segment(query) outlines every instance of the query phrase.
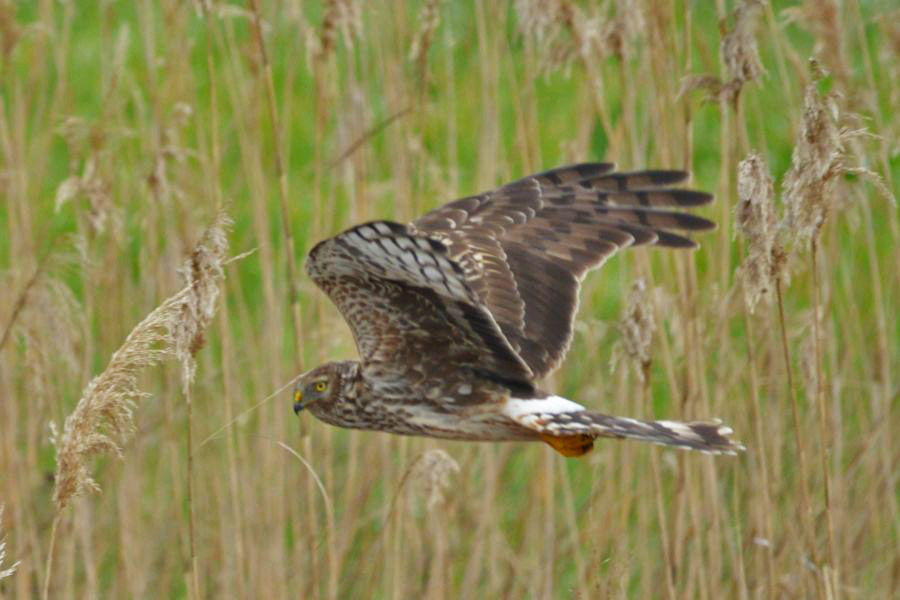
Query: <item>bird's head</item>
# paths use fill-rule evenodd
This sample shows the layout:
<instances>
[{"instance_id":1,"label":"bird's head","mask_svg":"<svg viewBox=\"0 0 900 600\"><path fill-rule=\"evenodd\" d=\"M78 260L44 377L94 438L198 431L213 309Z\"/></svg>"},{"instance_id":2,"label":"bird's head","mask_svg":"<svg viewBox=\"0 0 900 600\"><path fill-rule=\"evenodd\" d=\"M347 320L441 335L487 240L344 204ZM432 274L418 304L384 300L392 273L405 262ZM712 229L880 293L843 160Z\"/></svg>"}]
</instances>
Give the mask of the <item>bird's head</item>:
<instances>
[{"instance_id":1,"label":"bird's head","mask_svg":"<svg viewBox=\"0 0 900 600\"><path fill-rule=\"evenodd\" d=\"M339 385L338 376L333 364L329 363L316 368L300 376L295 384L293 397L294 401L293 407L294 411L298 415L303 409L320 402L330 402Z\"/></svg>"},{"instance_id":2,"label":"bird's head","mask_svg":"<svg viewBox=\"0 0 900 600\"><path fill-rule=\"evenodd\" d=\"M307 407L315 416L322 418L325 414L335 411L336 406L345 400L345 389L351 381L351 377L355 374L354 363L350 361L344 361L324 364L300 376L294 386L293 401L294 413L298 414Z\"/></svg>"}]
</instances>

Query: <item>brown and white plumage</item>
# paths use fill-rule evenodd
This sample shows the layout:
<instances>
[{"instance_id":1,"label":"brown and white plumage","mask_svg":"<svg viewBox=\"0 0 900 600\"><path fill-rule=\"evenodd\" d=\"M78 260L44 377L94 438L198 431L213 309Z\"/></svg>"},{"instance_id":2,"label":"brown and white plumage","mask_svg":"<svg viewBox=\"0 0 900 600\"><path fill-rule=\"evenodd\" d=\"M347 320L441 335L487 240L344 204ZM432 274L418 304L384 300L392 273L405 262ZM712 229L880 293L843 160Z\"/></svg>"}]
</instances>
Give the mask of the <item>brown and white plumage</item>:
<instances>
[{"instance_id":1,"label":"brown and white plumage","mask_svg":"<svg viewBox=\"0 0 900 600\"><path fill-rule=\"evenodd\" d=\"M733 453L741 447L727 438L731 430L717 422L640 421L594 413L573 402L538 390L535 383L558 366L570 344L581 278L622 247L645 244L691 249L696 244L679 232L713 229L713 222L672 208L699 206L713 200L709 194L669 187L688 178L682 171L615 172L612 164L594 163L562 167L520 179L495 190L442 205L408 225L381 221L358 225L314 246L305 265L310 276L330 297L349 324L359 350L361 362L328 363L301 377L295 390L295 410L308 406L316 416L335 425L451 439L486 440L545 440L566 456L580 455L589 450L595 436L624 437L720 453Z\"/></svg>"}]
</instances>

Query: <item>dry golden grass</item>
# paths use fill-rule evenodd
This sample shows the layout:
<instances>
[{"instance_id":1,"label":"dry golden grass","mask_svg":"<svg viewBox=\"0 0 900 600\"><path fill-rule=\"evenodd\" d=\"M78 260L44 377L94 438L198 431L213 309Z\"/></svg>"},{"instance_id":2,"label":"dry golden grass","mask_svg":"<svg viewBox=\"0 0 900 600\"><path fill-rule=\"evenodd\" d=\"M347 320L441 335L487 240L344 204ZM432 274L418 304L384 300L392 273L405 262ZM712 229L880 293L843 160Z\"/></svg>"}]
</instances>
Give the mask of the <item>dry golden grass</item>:
<instances>
[{"instance_id":1,"label":"dry golden grass","mask_svg":"<svg viewBox=\"0 0 900 600\"><path fill-rule=\"evenodd\" d=\"M89 3L0 1L0 273L0 500L6 507L0 539L0 599L47 597L334 598L884 598L900 591L900 448L897 444L900 358L900 221L892 196L900 169L900 30L886 3L573 1L453 2L223 2ZM616 257L586 280L572 351L546 387L609 413L674 418L720 417L733 427L749 451L732 460L606 441L584 460L564 460L542 445L452 443L337 430L291 413L289 398L276 392L318 361L354 356L353 343L338 314L301 272L302 256L315 241L371 217L406 220L443 202L558 163L611 159L623 167L690 168L694 186L718 195L705 214L720 223L694 254L637 249ZM627 298L638 280L650 311L637 314ZM227 246L234 253L256 250L242 261L223 262ZM219 236L202 236L209 222L218 222ZM226 238L222 207L235 222ZM63 423L52 445L49 423Z\"/></svg>"}]
</instances>

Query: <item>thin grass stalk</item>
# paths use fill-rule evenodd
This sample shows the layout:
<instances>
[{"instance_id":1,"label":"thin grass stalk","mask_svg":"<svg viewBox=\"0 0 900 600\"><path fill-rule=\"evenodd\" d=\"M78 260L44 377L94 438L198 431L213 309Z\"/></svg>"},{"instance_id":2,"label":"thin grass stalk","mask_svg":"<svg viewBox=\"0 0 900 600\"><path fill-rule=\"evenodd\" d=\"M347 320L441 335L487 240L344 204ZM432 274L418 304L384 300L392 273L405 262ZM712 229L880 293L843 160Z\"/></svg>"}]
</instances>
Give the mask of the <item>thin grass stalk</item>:
<instances>
[{"instance_id":1,"label":"thin grass stalk","mask_svg":"<svg viewBox=\"0 0 900 600\"><path fill-rule=\"evenodd\" d=\"M736 547L736 568L738 571L738 575L736 583L739 586L740 600L749 600L749 589L745 559L744 544L742 543L741 526L740 522L735 529L736 531L734 543L730 543L728 547ZM742 515L745 511L741 510L740 505L740 494L734 494L733 499L733 510L735 515ZM739 471L735 473L735 488L740 490L741 476Z\"/></svg>"},{"instance_id":2,"label":"thin grass stalk","mask_svg":"<svg viewBox=\"0 0 900 600\"><path fill-rule=\"evenodd\" d=\"M871 207L868 201L860 202L865 230L865 239L871 287L875 301L874 308L876 323L876 333L875 338L878 343L878 360L876 366L876 378L882 381L885 392L885 398L889 398L893 385L892 378L893 370L890 365L891 352L887 338L888 334L891 330L887 322L885 307L883 278L875 238ZM900 272L900 264L895 264L894 276L895 280ZM887 211L895 214L898 211Z\"/></svg>"},{"instance_id":3,"label":"thin grass stalk","mask_svg":"<svg viewBox=\"0 0 900 600\"><path fill-rule=\"evenodd\" d=\"M173 326L175 356L181 364L181 386L187 407L187 479L188 525L190 561L189 573L193 597L199 598L201 594L199 583L198 562L196 551L195 529L194 464L193 437L193 387L196 371L196 354L205 343L204 332L213 318L219 295L218 281L225 277L222 262L227 246L225 230L231 222L220 212L214 225L209 228L191 254L182 271L190 293L180 312L179 319Z\"/></svg>"},{"instance_id":4,"label":"thin grass stalk","mask_svg":"<svg viewBox=\"0 0 900 600\"><path fill-rule=\"evenodd\" d=\"M685 293L685 319L687 323L687 334L685 353L694 368L694 386L699 397L700 413L708 415L715 414L711 403L709 386L705 374L709 372L704 349L700 310L703 305L698 299L697 290L701 288L698 282L696 264L689 254L682 254L677 257L683 277L679 279L679 283L684 285ZM714 460L703 460L700 466L707 490L702 499L710 516L711 526L708 531L710 541L709 548L711 554L707 560L711 589L716 590L716 580L711 575L723 573L723 559L727 558L724 552L729 546L723 533L723 511L727 508L721 500L721 496L719 492L720 480ZM717 367L726 362L728 346L724 339L718 347ZM721 381L722 373L717 369L716 380ZM737 561L732 553L731 560Z\"/></svg>"},{"instance_id":5,"label":"thin grass stalk","mask_svg":"<svg viewBox=\"0 0 900 600\"><path fill-rule=\"evenodd\" d=\"M58 528L63 513L56 511L52 525L45 569L45 575L43 584L42 595L42 600L48 600L49 596L49 590L51 578Z\"/></svg>"},{"instance_id":6,"label":"thin grass stalk","mask_svg":"<svg viewBox=\"0 0 900 600\"><path fill-rule=\"evenodd\" d=\"M782 351L785 365L789 397L791 401L792 417L795 444L797 453L798 477L801 494L801 521L807 538L806 543L814 564L819 565L818 553L815 541L815 532L812 520L812 510L807 485L807 471L805 453L805 447L802 436L797 395L793 376L787 339L780 277L775 278L776 294ZM820 600L826 599L820 576L816 575L815 579L817 595Z\"/></svg>"},{"instance_id":7,"label":"thin grass stalk","mask_svg":"<svg viewBox=\"0 0 900 600\"><path fill-rule=\"evenodd\" d=\"M288 194L287 172L284 167L280 130L275 99L274 82L271 65L263 38L259 0L252 0L253 28L263 65L266 89L266 94L273 146L275 167L279 188L279 204L287 255L288 286L295 361L294 370L300 372L302 362L302 316L299 303L298 274L296 263L295 246L290 224L290 216L287 202ZM333 598L337 593L337 567L334 561L336 554L333 547L334 540L332 535L328 552L329 562L329 595ZM317 143L316 181L315 188L317 210L319 207L319 181L321 159L318 148L322 145ZM308 434L304 440L304 451L308 456L313 451ZM312 510L312 505L309 501L311 531L315 530L316 519ZM307 500L311 500L315 493L310 482L307 486ZM313 574L319 572L314 563L317 559L314 552Z\"/></svg>"},{"instance_id":8,"label":"thin grass stalk","mask_svg":"<svg viewBox=\"0 0 900 600\"><path fill-rule=\"evenodd\" d=\"M812 276L812 291L814 308L813 321L813 334L816 395L820 441L819 448L824 487L825 513L827 528L829 553L831 561L832 573L832 579L829 583L831 589L835 594L839 589L839 567L833 515L831 470L829 466L831 419L828 410L828 404L825 399L825 386L819 317L819 288L817 266L817 252L818 246L817 237L813 236L810 241L810 253Z\"/></svg>"},{"instance_id":9,"label":"thin grass stalk","mask_svg":"<svg viewBox=\"0 0 900 600\"><path fill-rule=\"evenodd\" d=\"M688 587L685 593L685 597L696 598L710 598L708 587L710 576L707 572L704 550L704 539L702 535L696 543L687 543L694 540L683 540L688 548L685 552L685 563L690 565L691 569L688 579ZM703 502L698 491L700 487L696 480L692 463L681 458L680 465L683 470L683 486L685 490L686 516L689 523L689 530L693 532L700 532L704 531L707 516L704 511Z\"/></svg>"},{"instance_id":10,"label":"thin grass stalk","mask_svg":"<svg viewBox=\"0 0 900 600\"><path fill-rule=\"evenodd\" d=\"M208 2L202 1L201 4L207 29L206 40L206 63L208 76L210 117L209 128L210 135L211 173L210 181L215 201L216 212L222 210L222 196L219 175L221 171L221 154L218 125L218 88L216 74L217 70L214 57L213 44L215 26L210 13Z\"/></svg>"},{"instance_id":11,"label":"thin grass stalk","mask_svg":"<svg viewBox=\"0 0 900 600\"><path fill-rule=\"evenodd\" d=\"M327 68L333 59L334 16L331 12L337 4L333 0L325 4L323 21L320 33L320 46L314 54L312 68L315 91L314 110L314 141L313 172L312 191L314 210L311 229L308 233L313 239L317 239L332 227L332 223L326 220L331 218L331 211L326 209L327 203L323 201L323 179L327 169L325 157L328 111L331 103L330 98L329 82L336 77L327 74ZM310 527L314 529L317 519L314 509L315 489L309 480L305 492L307 517ZM310 585L318 590L319 568L319 556L315 553L311 556ZM303 453L310 457L313 452L312 440L307 424L301 424L301 433L303 437ZM321 322L323 318L323 299L321 294L315 294L312 309L314 321ZM333 456L333 438L329 431L325 437L326 455ZM316 358L321 360L321 344L315 344L320 353ZM320 334L317 339L322 339Z\"/></svg>"},{"instance_id":12,"label":"thin grass stalk","mask_svg":"<svg viewBox=\"0 0 900 600\"><path fill-rule=\"evenodd\" d=\"M554 566L556 562L557 547L556 508L556 492L555 487L556 457L549 452L545 452L541 458L545 465L540 470L539 484L542 492L540 496L543 501L541 505L542 512L543 532L545 543L543 547L545 552L542 562L543 568L538 570L542 574L543 592L543 597L551 598L553 594L554 572Z\"/></svg>"},{"instance_id":13,"label":"thin grass stalk","mask_svg":"<svg viewBox=\"0 0 900 600\"><path fill-rule=\"evenodd\" d=\"M44 252L37 265L32 275L28 280L14 303L12 313L0 339L0 351L1 353L8 340L18 317L27 303L27 299L29 292L37 282L44 270L49 256L55 245L55 239Z\"/></svg>"},{"instance_id":14,"label":"thin grass stalk","mask_svg":"<svg viewBox=\"0 0 900 600\"><path fill-rule=\"evenodd\" d=\"M414 469L425 454L421 454L414 459L404 471L386 507L386 513L375 539L372 544L375 556L386 556L388 542L387 539L387 534L392 524L396 523L396 519L393 518L398 510L397 506L401 501L401 494L407 481L413 473ZM372 561L372 568L369 572L368 583L367 587L370 591L370 598L376 591L375 578L379 566L378 561Z\"/></svg>"},{"instance_id":15,"label":"thin grass stalk","mask_svg":"<svg viewBox=\"0 0 900 600\"><path fill-rule=\"evenodd\" d=\"M659 528L665 560L663 567L665 573L666 595L670 600L674 600L677 598L673 574L675 566L669 535L669 527L664 506L663 493L663 485L659 467L659 448L650 448L650 459L654 482L656 509L659 522ZM641 367L643 372L642 390L643 404L647 409L649 414L652 407L652 399L650 387L650 361L646 361Z\"/></svg>"},{"instance_id":16,"label":"thin grass stalk","mask_svg":"<svg viewBox=\"0 0 900 600\"><path fill-rule=\"evenodd\" d=\"M579 535L584 529L584 525L579 525L579 519L576 510L576 505L571 480L567 469L563 468L559 471L564 499L565 518L567 523L571 550L575 567L575 579L577 583L578 589L589 589L585 573L585 558L580 550L584 546L580 543Z\"/></svg>"},{"instance_id":17,"label":"thin grass stalk","mask_svg":"<svg viewBox=\"0 0 900 600\"><path fill-rule=\"evenodd\" d=\"M290 224L290 218L288 206L288 188L287 173L284 167L281 144L281 136L275 99L274 83L271 64L269 60L262 31L259 0L251 0L253 15L253 30L263 64L266 93L274 156L274 164L279 186L279 203L287 255L289 301L291 308L291 320L296 361L295 370L300 370L302 330L302 319L300 310L296 260L294 242Z\"/></svg>"},{"instance_id":18,"label":"thin grass stalk","mask_svg":"<svg viewBox=\"0 0 900 600\"><path fill-rule=\"evenodd\" d=\"M718 94L718 102L720 121L720 149L719 196L724 198L733 197L732 173L736 172L737 152L737 146L731 142L732 133L738 126L732 122L737 121L738 115L730 110L727 94ZM719 272L718 284L722 289L727 289L731 273L730 239L731 233L731 214L729 202L720 202L720 213L717 223L719 240L716 247L721 250L717 253ZM722 0L716 0L716 7L718 23L724 23L727 16L726 8ZM722 81L727 81L728 76L727 67L721 60L719 76Z\"/></svg>"},{"instance_id":19,"label":"thin grass stalk","mask_svg":"<svg viewBox=\"0 0 900 600\"><path fill-rule=\"evenodd\" d=\"M216 211L222 211L222 196L219 183L220 159L218 128L218 101L213 52L213 42L214 28L207 1L200 2L207 28L206 43L206 62L210 91L210 120L209 129L211 138L210 143L211 157L210 179ZM194 598L200 598L199 576L195 540L194 472L194 434L192 388L191 384L186 384L184 392L187 405L187 489L189 532L190 564L192 592Z\"/></svg>"},{"instance_id":20,"label":"thin grass stalk","mask_svg":"<svg viewBox=\"0 0 900 600\"><path fill-rule=\"evenodd\" d=\"M231 525L234 531L233 540L237 570L235 577L238 587L239 597L248 597L244 541L244 519L241 510L241 487L239 483L239 466L233 430L225 433L226 453L226 459L231 506ZM220 338L222 349L222 371L223 399L226 422L231 422L233 418L233 389L232 346L231 333L228 326L229 321L228 304L223 298L221 309L222 316L219 320Z\"/></svg>"},{"instance_id":21,"label":"thin grass stalk","mask_svg":"<svg viewBox=\"0 0 900 600\"><path fill-rule=\"evenodd\" d=\"M771 517L774 512L771 500L770 481L767 457L759 395L759 384L756 361L756 353L752 320L745 309L744 320L747 332L746 336L751 390L751 409L754 422L754 429L756 440L756 447L753 452L759 459L759 477L758 481L763 497L763 503L762 507L764 532L769 545L765 547L765 558L768 596L771 600L777 597L776 592L778 588L773 553L773 526Z\"/></svg>"},{"instance_id":22,"label":"thin grass stalk","mask_svg":"<svg viewBox=\"0 0 900 600\"><path fill-rule=\"evenodd\" d=\"M587 74L587 77L594 101L596 111L606 134L612 140L614 129L604 101L603 90L603 83L604 79L596 61L586 52L580 49L591 47L591 43L583 38L579 23L575 22L577 17L572 4L567 0L562 3L562 17L579 51L578 55ZM616 148L611 144L610 151Z\"/></svg>"},{"instance_id":23,"label":"thin grass stalk","mask_svg":"<svg viewBox=\"0 0 900 600\"><path fill-rule=\"evenodd\" d=\"M288 452L300 461L310 474L322 498L326 514L326 534L328 553L334 552L335 522L333 503L328 495L323 483L309 462L299 453L291 447L282 442L277 442L277 445ZM329 559L333 561L335 558L330 556Z\"/></svg>"},{"instance_id":24,"label":"thin grass stalk","mask_svg":"<svg viewBox=\"0 0 900 600\"><path fill-rule=\"evenodd\" d=\"M872 215L869 203L863 201L862 208L866 233L865 239L868 256L868 262L873 293L875 298L875 310L877 330L876 337L879 342L879 358L876 368L876 379L881 379L882 401L884 409L885 424L891 421L885 417L890 415L892 396L894 385L892 379L893 370L890 366L890 354L885 337L892 329L888 326L884 308L885 304L880 271L878 264ZM890 444L883 444L881 453L884 472L889 474L896 473L895 458L891 453ZM893 520L900 532L900 509L895 495L889 495L888 505L891 510ZM892 439L889 432L885 439ZM891 484L888 489L896 488ZM886 481L891 482L889 476Z\"/></svg>"},{"instance_id":25,"label":"thin grass stalk","mask_svg":"<svg viewBox=\"0 0 900 600\"><path fill-rule=\"evenodd\" d=\"M866 36L866 21L861 12L859 1L850 3L855 11L856 19L853 19L857 34L865 67L863 71L865 75L868 89L874 91L878 89L874 73L875 69ZM892 170L889 155L891 151L890 136L885 136L880 138L878 159L881 163L881 174L884 178L887 189L894 190ZM897 210L888 210L888 219L893 240L895 247L900 244L900 218ZM885 131L884 116L880 110L871 110L877 131Z\"/></svg>"},{"instance_id":26,"label":"thin grass stalk","mask_svg":"<svg viewBox=\"0 0 900 600\"><path fill-rule=\"evenodd\" d=\"M186 434L187 440L186 444L187 456L187 492L188 514L189 548L190 555L189 574L191 585L191 597L200 598L198 567L195 542L194 507L193 483L194 479L193 472L193 407L191 387L188 383L184 391L187 408L187 429Z\"/></svg>"},{"instance_id":27,"label":"thin grass stalk","mask_svg":"<svg viewBox=\"0 0 900 600\"><path fill-rule=\"evenodd\" d=\"M690 99L686 94L681 101L684 121L683 134L683 145L682 168L689 171L692 163L693 151L693 129L692 125L693 117ZM690 73L692 69L692 25L691 0L684 0L683 5L684 14L683 19L684 24L683 28L684 62L684 74Z\"/></svg>"}]
</instances>

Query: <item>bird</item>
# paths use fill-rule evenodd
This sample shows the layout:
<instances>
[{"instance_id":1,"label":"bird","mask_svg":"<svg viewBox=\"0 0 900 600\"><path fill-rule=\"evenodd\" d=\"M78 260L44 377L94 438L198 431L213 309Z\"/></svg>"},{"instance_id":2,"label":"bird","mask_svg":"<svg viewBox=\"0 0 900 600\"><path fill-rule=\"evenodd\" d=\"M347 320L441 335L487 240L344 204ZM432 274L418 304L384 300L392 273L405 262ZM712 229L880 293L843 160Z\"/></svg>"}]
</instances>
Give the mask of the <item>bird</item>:
<instances>
[{"instance_id":1,"label":"bird","mask_svg":"<svg viewBox=\"0 0 900 600\"><path fill-rule=\"evenodd\" d=\"M298 416L305 408L321 421L339 427L454 440L544 442L565 457L581 457L591 451L597 438L623 438L732 456L745 448L731 439L732 429L717 419L693 421L647 420L607 415L540 388L538 383L561 364L571 343L580 285L587 272L603 264L614 252L631 246L652 245L678 249L698 247L686 233L715 229L715 222L679 209L706 205L714 199L709 193L675 187L690 177L684 170L617 171L613 163L597 162L562 166L522 178L490 191L449 202L406 224L383 220L361 223L316 244L305 259L305 272L335 305L351 329L360 358L326 363L296 377L292 407Z\"/></svg>"}]
</instances>

